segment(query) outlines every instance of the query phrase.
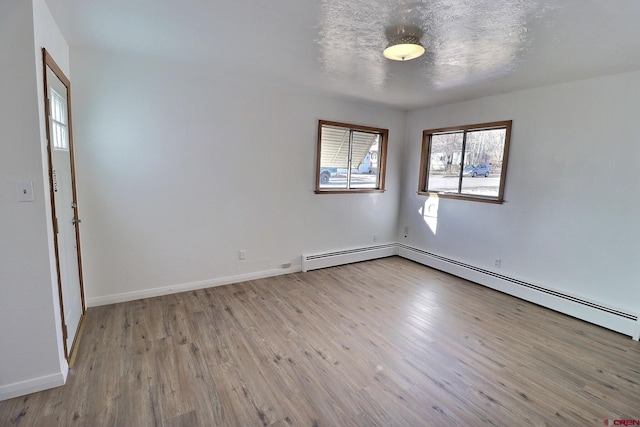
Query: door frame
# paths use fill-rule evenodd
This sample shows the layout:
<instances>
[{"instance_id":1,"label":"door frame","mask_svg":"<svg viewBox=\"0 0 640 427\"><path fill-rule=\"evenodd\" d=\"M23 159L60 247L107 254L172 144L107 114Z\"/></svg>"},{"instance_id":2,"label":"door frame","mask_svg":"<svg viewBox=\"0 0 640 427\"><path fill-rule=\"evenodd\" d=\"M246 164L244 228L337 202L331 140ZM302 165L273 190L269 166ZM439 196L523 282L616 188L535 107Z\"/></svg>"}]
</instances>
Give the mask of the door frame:
<instances>
[{"instance_id":1,"label":"door frame","mask_svg":"<svg viewBox=\"0 0 640 427\"><path fill-rule=\"evenodd\" d=\"M70 363L72 354L82 327L86 310L82 266L80 241L79 222L75 226L75 233L81 302L82 308L77 330L70 349L67 345L68 334L65 317L62 282L58 242L58 228L55 204L52 147L49 118L50 114L50 107L47 68L51 70L66 87L68 130L71 177L71 187L73 203L74 217L78 219L78 209L75 174L75 162L72 123L71 102L71 90L70 81L45 48L42 47L44 91L45 115L47 145L49 182L55 256L57 278L63 340L65 356Z\"/></svg>"}]
</instances>

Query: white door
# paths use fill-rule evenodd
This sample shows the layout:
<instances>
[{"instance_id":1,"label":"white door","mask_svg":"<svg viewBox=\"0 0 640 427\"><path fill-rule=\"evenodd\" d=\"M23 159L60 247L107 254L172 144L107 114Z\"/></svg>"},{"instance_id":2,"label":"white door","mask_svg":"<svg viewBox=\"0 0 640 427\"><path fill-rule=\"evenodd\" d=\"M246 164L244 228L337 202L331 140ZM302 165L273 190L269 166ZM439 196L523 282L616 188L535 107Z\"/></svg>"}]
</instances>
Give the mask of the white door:
<instances>
[{"instance_id":1,"label":"white door","mask_svg":"<svg viewBox=\"0 0 640 427\"><path fill-rule=\"evenodd\" d=\"M71 133L71 117L69 111L69 83L64 75L58 76L61 72L55 63L49 64L50 59L45 51L46 71L46 80L48 123L48 138L50 158L50 179L54 220L55 243L57 251L58 278L61 297L61 307L66 357L70 357L84 311L79 244L79 223L74 179L73 152Z\"/></svg>"}]
</instances>

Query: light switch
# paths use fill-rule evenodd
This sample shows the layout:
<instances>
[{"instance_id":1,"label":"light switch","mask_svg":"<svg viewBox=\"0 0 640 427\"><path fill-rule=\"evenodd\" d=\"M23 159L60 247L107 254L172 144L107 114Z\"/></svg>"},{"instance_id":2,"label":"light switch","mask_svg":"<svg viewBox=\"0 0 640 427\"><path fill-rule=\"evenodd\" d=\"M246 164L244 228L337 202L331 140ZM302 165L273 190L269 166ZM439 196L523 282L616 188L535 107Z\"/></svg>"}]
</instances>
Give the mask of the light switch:
<instances>
[{"instance_id":1,"label":"light switch","mask_svg":"<svg viewBox=\"0 0 640 427\"><path fill-rule=\"evenodd\" d=\"M33 202L34 198L33 187L32 182L16 182L17 202Z\"/></svg>"}]
</instances>

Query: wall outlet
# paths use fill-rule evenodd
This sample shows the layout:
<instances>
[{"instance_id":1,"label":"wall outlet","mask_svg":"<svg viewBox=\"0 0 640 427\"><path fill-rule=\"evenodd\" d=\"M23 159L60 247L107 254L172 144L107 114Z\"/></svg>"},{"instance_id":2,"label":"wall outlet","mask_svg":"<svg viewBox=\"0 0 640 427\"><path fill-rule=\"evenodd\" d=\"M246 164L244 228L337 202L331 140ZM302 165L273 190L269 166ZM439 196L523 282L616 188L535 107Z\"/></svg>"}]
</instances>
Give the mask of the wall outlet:
<instances>
[{"instance_id":1,"label":"wall outlet","mask_svg":"<svg viewBox=\"0 0 640 427\"><path fill-rule=\"evenodd\" d=\"M282 262L281 267L287 269L285 268L289 268L291 267L291 263L289 262L284 262L286 263L283 263Z\"/></svg>"},{"instance_id":2,"label":"wall outlet","mask_svg":"<svg viewBox=\"0 0 640 427\"><path fill-rule=\"evenodd\" d=\"M408 226L405 226L404 229L404 238L407 238L409 229Z\"/></svg>"},{"instance_id":3,"label":"wall outlet","mask_svg":"<svg viewBox=\"0 0 640 427\"><path fill-rule=\"evenodd\" d=\"M494 265L496 268L500 268L501 266L501 264L502 260L500 259L496 259Z\"/></svg>"},{"instance_id":4,"label":"wall outlet","mask_svg":"<svg viewBox=\"0 0 640 427\"><path fill-rule=\"evenodd\" d=\"M245 260L246 258L246 250L239 250L238 255L238 259L241 260Z\"/></svg>"},{"instance_id":5,"label":"wall outlet","mask_svg":"<svg viewBox=\"0 0 640 427\"><path fill-rule=\"evenodd\" d=\"M377 235L374 234L373 237L373 242L377 242Z\"/></svg>"}]
</instances>

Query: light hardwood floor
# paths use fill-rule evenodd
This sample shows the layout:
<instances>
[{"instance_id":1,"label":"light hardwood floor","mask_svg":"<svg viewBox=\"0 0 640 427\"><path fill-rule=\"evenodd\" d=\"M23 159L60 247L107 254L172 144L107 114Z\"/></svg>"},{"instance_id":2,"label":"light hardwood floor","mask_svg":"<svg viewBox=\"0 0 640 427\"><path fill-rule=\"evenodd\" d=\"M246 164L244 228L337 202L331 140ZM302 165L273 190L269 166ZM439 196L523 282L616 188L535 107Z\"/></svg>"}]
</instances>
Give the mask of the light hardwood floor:
<instances>
[{"instance_id":1,"label":"light hardwood floor","mask_svg":"<svg viewBox=\"0 0 640 427\"><path fill-rule=\"evenodd\" d=\"M629 338L394 256L392 258L89 309L77 359L65 386L0 403L0 425L55 426L458 426L499 425L599 426L607 419L640 419L640 345Z\"/></svg>"}]
</instances>

